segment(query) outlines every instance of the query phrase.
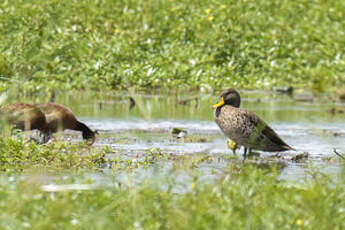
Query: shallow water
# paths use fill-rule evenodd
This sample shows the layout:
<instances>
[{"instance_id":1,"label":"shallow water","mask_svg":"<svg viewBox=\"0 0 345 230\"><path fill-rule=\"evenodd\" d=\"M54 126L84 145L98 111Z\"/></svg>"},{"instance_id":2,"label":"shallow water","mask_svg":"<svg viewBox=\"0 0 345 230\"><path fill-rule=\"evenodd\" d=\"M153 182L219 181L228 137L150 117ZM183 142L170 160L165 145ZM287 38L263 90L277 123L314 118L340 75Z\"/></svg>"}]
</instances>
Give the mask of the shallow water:
<instances>
[{"instance_id":1,"label":"shallow water","mask_svg":"<svg viewBox=\"0 0 345 230\"><path fill-rule=\"evenodd\" d=\"M109 138L105 140L99 139L95 145L102 145L113 139L119 139L123 137L130 137L136 139L135 143L125 144L119 144L113 143L114 147L134 150L139 148L156 147L169 151L175 150L180 153L207 152L211 154L216 153L230 153L226 144L226 139L213 120L213 112L212 105L217 101L217 97L207 95L198 97L198 104L193 98L188 105L182 105L178 102L195 96L188 96L177 98L173 96L158 95L154 96L146 95L135 95L137 105L130 111L125 95L119 99L115 97L111 100L88 100L88 103L76 103L66 98L61 98L56 102L65 104L71 108L80 119L89 125L92 129L96 129L109 134ZM332 149L336 148L345 152L345 114L337 114L333 115L329 112L332 107L344 108L345 105L320 102L307 103L303 102L295 102L292 98L285 96L274 96L267 94L242 92L243 101L241 107L246 109L258 115L264 120L289 144L299 151L306 151L313 157L332 155ZM175 127L184 128L190 135L211 136L213 141L206 143L187 143L172 141L170 131Z\"/></svg>"},{"instance_id":2,"label":"shallow water","mask_svg":"<svg viewBox=\"0 0 345 230\"><path fill-rule=\"evenodd\" d=\"M94 129L99 130L100 134L94 145L100 147L107 145L115 152L120 153L129 158L133 158L151 148L158 148L164 153L174 155L200 154L214 157L234 154L227 146L226 139L213 120L213 112L212 105L217 101L218 97L207 95L190 95L178 96L156 95L132 95L136 102L134 109L129 109L128 95L106 95L99 97L84 95L77 97L66 95L58 95L56 102L70 107L77 117ZM290 97L261 92L241 92L242 98L242 107L258 115L264 120L290 145L298 151L282 153L282 160L288 165L281 172L281 178L296 181L305 177L305 166L312 164L322 168L327 173L337 173L340 169L340 164L336 162L331 163L323 160L334 156L333 147L340 152L345 152L345 114L334 114L330 113L331 108L344 108L345 104L335 103L329 103L329 98L322 98L316 102L296 102ZM191 176L177 170L172 171L171 162L158 162L153 166L146 169L139 169L129 173L124 172L116 175L116 179L124 183L130 181L134 182L165 176L171 177L180 182L183 186L191 183ZM219 177L228 165L227 161L202 162L197 169L201 174L200 180L211 181ZM197 137L196 140L177 139L171 135L171 131L174 127L183 128L188 132L187 137ZM309 152L309 159L302 163L296 163L290 160L292 156L304 152ZM107 184L104 174L99 177L95 173L90 175L96 181ZM76 132L67 132L66 136L70 135L80 141L80 134ZM261 153L261 158L267 158L277 153ZM108 183L114 180L114 174L110 172ZM243 149L237 150L238 158L241 158ZM186 105L182 105L185 99L190 99ZM203 142L196 141L201 138L205 138Z\"/></svg>"}]
</instances>

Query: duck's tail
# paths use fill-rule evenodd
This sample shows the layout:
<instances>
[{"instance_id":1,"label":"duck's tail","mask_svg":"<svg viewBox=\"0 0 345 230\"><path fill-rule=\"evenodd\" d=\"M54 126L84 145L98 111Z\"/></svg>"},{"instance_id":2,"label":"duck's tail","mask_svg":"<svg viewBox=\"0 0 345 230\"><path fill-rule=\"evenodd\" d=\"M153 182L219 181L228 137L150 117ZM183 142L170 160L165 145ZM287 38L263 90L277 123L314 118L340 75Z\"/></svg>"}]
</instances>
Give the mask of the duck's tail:
<instances>
[{"instance_id":1,"label":"duck's tail","mask_svg":"<svg viewBox=\"0 0 345 230\"><path fill-rule=\"evenodd\" d=\"M285 145L281 147L283 148L283 149L287 151L288 150L290 150L297 151L297 150L288 145Z\"/></svg>"}]
</instances>

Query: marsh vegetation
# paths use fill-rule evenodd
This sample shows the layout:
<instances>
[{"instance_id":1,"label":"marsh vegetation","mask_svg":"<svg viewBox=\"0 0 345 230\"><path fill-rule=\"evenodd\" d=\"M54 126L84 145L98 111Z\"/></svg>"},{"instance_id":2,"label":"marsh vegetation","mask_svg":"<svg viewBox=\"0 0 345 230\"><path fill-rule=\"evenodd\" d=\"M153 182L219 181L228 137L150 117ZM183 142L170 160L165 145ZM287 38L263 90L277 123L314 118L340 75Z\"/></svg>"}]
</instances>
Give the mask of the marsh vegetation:
<instances>
[{"instance_id":1,"label":"marsh vegetation","mask_svg":"<svg viewBox=\"0 0 345 230\"><path fill-rule=\"evenodd\" d=\"M97 1L41 0L34 3L23 0L8 0L0 2L0 86L2 90L17 83L23 90L40 91L51 89L128 89L132 87L143 90L175 88L200 90L222 89L226 87L253 89L266 89L274 87L303 87L319 92L333 91L344 84L344 67L345 57L341 51L345 40L343 14L345 2L297 0L293 2L285 1L281 2L260 0L256 1L159 1L155 0L123 1L101 0Z\"/></svg>"},{"instance_id":2,"label":"marsh vegetation","mask_svg":"<svg viewBox=\"0 0 345 230\"><path fill-rule=\"evenodd\" d=\"M278 154L262 153L242 161L242 148L234 155L227 145L226 139L213 121L211 105L219 98L211 95L187 95L178 97L166 95L133 95L137 105L130 110L128 95L105 94L96 96L92 93L75 97L75 93L56 93L56 101L72 109L79 119L98 131L96 142L91 146L84 144L80 132L70 131L55 134L57 141L47 145L39 145L29 140L28 136L35 136L36 132L4 136L0 143L1 195L0 205L3 209L1 227L10 229L19 228L43 229L49 226L54 228L101 229L114 227L136 229L171 229L210 228L223 229L233 225L241 229L261 227L274 230L277 225L287 228L326 229L331 225L335 228L343 228L343 209L345 194L343 189L344 161L333 152L333 146L343 153L344 115L329 112L335 105L325 103L322 98L312 103L295 101L292 97L263 93L243 92L243 106L266 119L288 143L292 143L298 152ZM35 103L40 99L25 97L26 102ZM187 132L179 138L175 130ZM186 105L179 102L194 98ZM307 151L309 156L295 157ZM326 219L336 215L330 223ZM85 98L83 103L77 98ZM196 104L195 97L199 98Z\"/></svg>"},{"instance_id":3,"label":"marsh vegetation","mask_svg":"<svg viewBox=\"0 0 345 230\"><path fill-rule=\"evenodd\" d=\"M71 109L80 122L87 124L97 134L95 143L91 146L84 143L80 132L70 131L54 133L55 141L48 144L36 144L37 131L21 132L6 125L4 117L0 115L0 229L278 229L345 229L344 152L345 124L344 93L345 78L344 71L345 57L342 52L345 43L344 28L345 1L302 0L292 1L160 1L156 0L130 1L97 0L93 1L57 0L5 0L0 2L0 105L17 102L36 104L54 101ZM243 161L243 149L236 149L237 155L228 147L227 140L214 122L212 105L219 100L219 91L231 87L238 89L243 99L241 106L258 115L270 125L297 152L275 153L260 152Z\"/></svg>"}]
</instances>

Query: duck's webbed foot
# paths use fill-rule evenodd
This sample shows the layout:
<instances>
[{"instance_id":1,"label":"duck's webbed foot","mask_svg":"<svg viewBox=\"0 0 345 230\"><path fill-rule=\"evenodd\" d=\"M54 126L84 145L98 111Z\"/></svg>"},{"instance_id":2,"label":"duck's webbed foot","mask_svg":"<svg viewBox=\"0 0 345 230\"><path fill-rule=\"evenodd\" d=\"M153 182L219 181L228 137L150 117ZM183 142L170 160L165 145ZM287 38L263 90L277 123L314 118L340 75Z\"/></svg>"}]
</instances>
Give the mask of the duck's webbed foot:
<instances>
[{"instance_id":1,"label":"duck's webbed foot","mask_svg":"<svg viewBox=\"0 0 345 230\"><path fill-rule=\"evenodd\" d=\"M230 139L228 139L227 144L228 144L228 148L232 150L234 155L236 155L236 151L239 147L237 143Z\"/></svg>"},{"instance_id":2,"label":"duck's webbed foot","mask_svg":"<svg viewBox=\"0 0 345 230\"><path fill-rule=\"evenodd\" d=\"M261 153L252 151L252 149L250 148L246 148L245 146L244 151L244 156L243 154L244 159L245 159L250 156L260 156L260 154Z\"/></svg>"}]
</instances>

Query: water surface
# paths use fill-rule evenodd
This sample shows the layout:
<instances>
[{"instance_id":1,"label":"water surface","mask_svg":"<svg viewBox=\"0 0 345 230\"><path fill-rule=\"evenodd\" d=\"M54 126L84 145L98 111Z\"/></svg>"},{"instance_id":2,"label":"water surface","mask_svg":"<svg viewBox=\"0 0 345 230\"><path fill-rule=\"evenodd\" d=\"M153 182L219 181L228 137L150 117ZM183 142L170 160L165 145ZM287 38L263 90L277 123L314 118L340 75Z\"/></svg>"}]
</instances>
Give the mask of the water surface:
<instances>
[{"instance_id":1,"label":"water surface","mask_svg":"<svg viewBox=\"0 0 345 230\"><path fill-rule=\"evenodd\" d=\"M218 97L210 95L175 95L109 94L94 96L83 94L78 96L58 94L56 101L69 107L79 119L89 125L93 130L99 130L100 134L94 145L101 148L107 144L116 154L122 154L129 159L134 159L149 149L156 148L167 154L178 156L183 155L204 155L213 157L222 156L232 156L232 150L228 149L227 140L213 120L213 110L212 105L217 102ZM335 156L332 148L336 148L339 152L345 152L345 114L339 113L334 114L330 112L332 108L345 108L343 104L334 102L330 103L328 98L324 97L312 102L299 102L288 96L282 96L264 92L244 92L242 94L242 107L258 115L270 125L286 142L298 151L284 152L282 159L287 165L281 172L281 178L295 181L305 177L305 166L312 164L322 168L327 173L337 173L341 168L339 163L330 162L324 160ZM119 173L114 177L113 172L108 171L111 178L122 182L152 180L165 176L173 178L182 183L182 187L191 183L191 176L179 170L172 170L171 161L158 162L149 168ZM201 173L201 180L208 182L217 179L228 166L229 161L220 160L201 163L196 169ZM171 134L172 129L178 127L187 131L187 137L197 137L195 141L184 139L178 139ZM291 162L291 156L308 151L309 156L308 160L301 163ZM79 132L67 132L63 135L71 137L73 141L81 141ZM95 178L96 183L107 181L102 174L99 178L97 173L91 173L90 177ZM261 153L260 158L267 159L277 153ZM129 95L135 99L136 104L131 110L129 104ZM237 151L238 159L241 159L243 148ZM197 141L201 138L205 141Z\"/></svg>"}]
</instances>

